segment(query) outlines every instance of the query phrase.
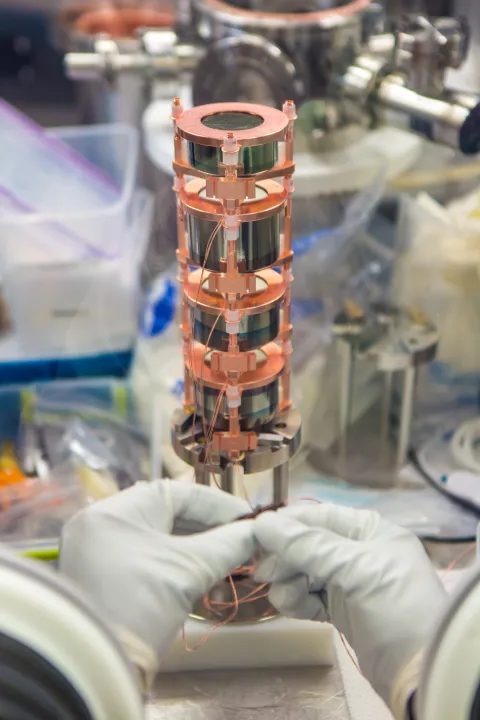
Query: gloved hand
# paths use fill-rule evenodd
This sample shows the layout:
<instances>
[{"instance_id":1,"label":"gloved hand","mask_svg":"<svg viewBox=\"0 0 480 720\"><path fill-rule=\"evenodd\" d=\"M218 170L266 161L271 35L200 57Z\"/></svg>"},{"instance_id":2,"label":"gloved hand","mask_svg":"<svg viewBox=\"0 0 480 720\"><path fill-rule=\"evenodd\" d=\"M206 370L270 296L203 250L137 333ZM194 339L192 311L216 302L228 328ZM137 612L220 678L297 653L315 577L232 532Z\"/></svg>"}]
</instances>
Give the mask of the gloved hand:
<instances>
[{"instance_id":1,"label":"gloved hand","mask_svg":"<svg viewBox=\"0 0 480 720\"><path fill-rule=\"evenodd\" d=\"M271 582L270 601L285 616L332 622L355 650L363 673L397 718L403 718L408 698L417 686L422 649L429 640L446 604L446 593L418 539L407 531L383 521L377 513L327 505L308 506L304 503L290 506L276 513L266 513L255 521L254 534L266 554L257 569L256 578L262 582Z\"/></svg>"},{"instance_id":2,"label":"gloved hand","mask_svg":"<svg viewBox=\"0 0 480 720\"><path fill-rule=\"evenodd\" d=\"M192 610L194 603L219 581L248 560L254 552L253 523L249 520L225 525L250 510L248 504L242 500L218 490L180 480L141 483L112 497L85 508L67 523L62 534L60 552L60 570L85 589L116 627L133 661L151 679L158 667L160 659ZM202 532L206 527L215 528Z\"/></svg>"}]
</instances>

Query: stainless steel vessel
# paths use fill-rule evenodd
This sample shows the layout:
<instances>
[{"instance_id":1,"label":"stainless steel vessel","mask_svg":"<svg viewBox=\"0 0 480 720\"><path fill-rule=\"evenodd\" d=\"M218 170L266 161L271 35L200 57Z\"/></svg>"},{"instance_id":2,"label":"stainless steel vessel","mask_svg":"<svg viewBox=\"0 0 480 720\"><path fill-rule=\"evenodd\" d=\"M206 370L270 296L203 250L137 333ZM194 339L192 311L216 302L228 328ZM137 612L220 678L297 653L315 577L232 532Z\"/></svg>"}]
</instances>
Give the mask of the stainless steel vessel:
<instances>
[{"instance_id":1,"label":"stainless steel vessel","mask_svg":"<svg viewBox=\"0 0 480 720\"><path fill-rule=\"evenodd\" d=\"M283 0L267 3L214 0L196 0L194 7L194 20L199 38L209 47L196 72L194 86L195 102L203 101L203 96L208 95L212 102L235 98L252 91L272 105L276 105L286 92L300 102L313 98L323 98L330 93L335 78L343 74L361 50L366 30L366 18L371 12L371 0L355 0L333 4L327 9L319 9L319 3L306 0L302 3L288 3ZM219 71L219 62L221 69L229 70L222 76Z\"/></svg>"},{"instance_id":2,"label":"stainless steel vessel","mask_svg":"<svg viewBox=\"0 0 480 720\"><path fill-rule=\"evenodd\" d=\"M256 101L277 107L285 96L293 98L299 108L299 127L317 149L341 147L356 140L368 128L382 122L385 108L402 113L430 138L452 143L466 153L476 153L480 148L478 96L447 91L447 72L460 68L468 53L469 27L464 21L447 18L430 18L423 14L409 15L396 28L394 33L380 33L384 26L380 6L371 0L343 0L319 4L321 0L307 0L292 11L286 0L269 0L260 4L258 0L182 0L178 10L177 30L154 29L141 32L132 47L122 47L111 39L97 39L92 53L69 53L66 63L72 78L102 77L111 84L125 77L142 78L144 88L166 86L167 81L192 83L194 104L229 101Z\"/></svg>"},{"instance_id":3,"label":"stainless steel vessel","mask_svg":"<svg viewBox=\"0 0 480 720\"><path fill-rule=\"evenodd\" d=\"M78 98L81 109L81 118L84 123L125 122L139 126L142 115L155 92L150 78L145 74L118 73L111 72L109 67L115 56L129 57L137 49L137 33L140 29L159 28L170 30L176 21L173 3L168 0L104 0L100 2L85 2L67 3L60 13L59 22L60 35L63 46L77 57ZM82 72L82 59L92 55L98 59L99 73Z\"/></svg>"}]
</instances>

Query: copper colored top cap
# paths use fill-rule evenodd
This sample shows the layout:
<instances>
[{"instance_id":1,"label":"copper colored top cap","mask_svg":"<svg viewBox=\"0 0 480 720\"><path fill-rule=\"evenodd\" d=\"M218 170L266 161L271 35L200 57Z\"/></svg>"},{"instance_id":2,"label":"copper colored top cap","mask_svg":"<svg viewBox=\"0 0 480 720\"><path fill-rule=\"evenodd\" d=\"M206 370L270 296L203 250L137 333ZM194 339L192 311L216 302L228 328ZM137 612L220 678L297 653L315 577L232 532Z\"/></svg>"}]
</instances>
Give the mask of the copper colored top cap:
<instances>
[{"instance_id":1,"label":"copper colored top cap","mask_svg":"<svg viewBox=\"0 0 480 720\"><path fill-rule=\"evenodd\" d=\"M227 130L232 132L240 146L252 146L261 145L269 142L282 141L289 121L286 115L278 109L255 104L230 102L232 103L218 103L200 106L188 110L177 120L176 125L179 135L189 142L207 146L220 147L223 143ZM222 117L226 120L224 127L221 121ZM237 115L238 123L234 123Z\"/></svg>"},{"instance_id":2,"label":"copper colored top cap","mask_svg":"<svg viewBox=\"0 0 480 720\"><path fill-rule=\"evenodd\" d=\"M149 28L172 27L174 23L174 13L166 10L159 10L139 7L141 8L106 8L88 11L79 16L74 24L74 29L81 34L88 35L106 34L113 38L129 38L134 36L137 29L141 27Z\"/></svg>"}]
</instances>

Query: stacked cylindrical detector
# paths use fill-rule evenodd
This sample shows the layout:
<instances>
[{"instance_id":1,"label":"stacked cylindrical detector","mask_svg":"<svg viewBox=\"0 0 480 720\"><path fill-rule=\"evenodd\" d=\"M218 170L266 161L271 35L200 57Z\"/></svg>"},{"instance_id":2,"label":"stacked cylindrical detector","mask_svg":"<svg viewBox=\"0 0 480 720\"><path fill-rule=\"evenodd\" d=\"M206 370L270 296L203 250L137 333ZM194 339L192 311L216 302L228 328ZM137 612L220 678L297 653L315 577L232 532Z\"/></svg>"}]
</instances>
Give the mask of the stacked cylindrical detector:
<instances>
[{"instance_id":1,"label":"stacked cylindrical detector","mask_svg":"<svg viewBox=\"0 0 480 720\"><path fill-rule=\"evenodd\" d=\"M276 426L285 428L282 418L291 408L290 385L291 326L290 295L292 252L293 126L296 115L294 103L287 100L282 110L242 103L227 103L204 106L185 111L176 98L172 106L175 134L174 186L177 196L180 280L182 287L182 328L185 363L185 414L202 418L205 451L198 461L210 466L208 453L224 459L230 466L242 463L247 455L259 451L259 439Z\"/></svg>"}]
</instances>

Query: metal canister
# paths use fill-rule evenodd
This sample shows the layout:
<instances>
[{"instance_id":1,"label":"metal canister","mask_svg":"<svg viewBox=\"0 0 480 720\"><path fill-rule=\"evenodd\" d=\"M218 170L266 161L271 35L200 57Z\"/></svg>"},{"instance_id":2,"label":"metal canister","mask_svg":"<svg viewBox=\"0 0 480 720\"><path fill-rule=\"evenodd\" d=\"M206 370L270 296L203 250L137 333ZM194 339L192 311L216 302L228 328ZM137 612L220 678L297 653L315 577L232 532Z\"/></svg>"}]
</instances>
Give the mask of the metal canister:
<instances>
[{"instance_id":1,"label":"metal canister","mask_svg":"<svg viewBox=\"0 0 480 720\"><path fill-rule=\"evenodd\" d=\"M207 102L236 99L261 100L268 104L277 105L278 87L299 102L308 98L325 97L333 85L335 78L343 74L355 58L361 47L364 27L364 14L370 5L370 0L336 0L318 9L319 3L312 0L292 3L287 0L275 0L260 3L253 0L194 0L196 32L211 47L197 73L196 82L195 102ZM224 63L219 56L221 68L212 64L216 45L228 54L233 62ZM264 48L258 43L242 42L242 36L254 36L264 41ZM224 47L222 41L240 37L240 43L231 43ZM247 74L248 87L241 78ZM276 47L276 52L269 52L269 46Z\"/></svg>"}]
</instances>

